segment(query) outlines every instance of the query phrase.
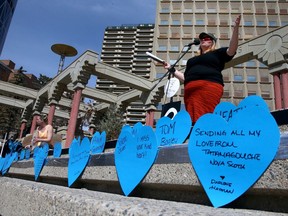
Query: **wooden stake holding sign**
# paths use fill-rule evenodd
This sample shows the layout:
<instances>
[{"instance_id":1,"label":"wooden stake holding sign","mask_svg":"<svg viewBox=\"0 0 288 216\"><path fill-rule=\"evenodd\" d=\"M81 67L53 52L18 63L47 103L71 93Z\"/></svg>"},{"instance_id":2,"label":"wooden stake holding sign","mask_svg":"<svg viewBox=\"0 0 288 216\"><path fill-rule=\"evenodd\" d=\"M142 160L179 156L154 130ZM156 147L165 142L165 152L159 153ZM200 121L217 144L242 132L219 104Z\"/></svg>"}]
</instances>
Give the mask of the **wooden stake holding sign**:
<instances>
[{"instance_id":1,"label":"wooden stake holding sign","mask_svg":"<svg viewBox=\"0 0 288 216\"><path fill-rule=\"evenodd\" d=\"M2 156L5 144L6 143L7 133L6 133L4 138L1 150L1 153L0 157L2 158Z\"/></svg>"}]
</instances>

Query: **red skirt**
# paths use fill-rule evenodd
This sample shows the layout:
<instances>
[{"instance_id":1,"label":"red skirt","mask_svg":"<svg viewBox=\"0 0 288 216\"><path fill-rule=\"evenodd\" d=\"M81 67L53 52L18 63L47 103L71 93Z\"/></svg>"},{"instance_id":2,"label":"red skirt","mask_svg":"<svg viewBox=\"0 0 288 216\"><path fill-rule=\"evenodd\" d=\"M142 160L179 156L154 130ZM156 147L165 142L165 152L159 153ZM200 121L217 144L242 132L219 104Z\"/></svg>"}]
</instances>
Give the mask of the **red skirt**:
<instances>
[{"instance_id":1,"label":"red skirt","mask_svg":"<svg viewBox=\"0 0 288 216\"><path fill-rule=\"evenodd\" d=\"M213 113L213 112L215 108L220 102L220 100L223 94L223 87L221 84L209 81L203 80L195 80L197 81L192 81L185 84L184 89L184 101L186 109L186 110L190 115L193 123L195 123L198 119L198 118L207 113Z\"/></svg>"}]
</instances>

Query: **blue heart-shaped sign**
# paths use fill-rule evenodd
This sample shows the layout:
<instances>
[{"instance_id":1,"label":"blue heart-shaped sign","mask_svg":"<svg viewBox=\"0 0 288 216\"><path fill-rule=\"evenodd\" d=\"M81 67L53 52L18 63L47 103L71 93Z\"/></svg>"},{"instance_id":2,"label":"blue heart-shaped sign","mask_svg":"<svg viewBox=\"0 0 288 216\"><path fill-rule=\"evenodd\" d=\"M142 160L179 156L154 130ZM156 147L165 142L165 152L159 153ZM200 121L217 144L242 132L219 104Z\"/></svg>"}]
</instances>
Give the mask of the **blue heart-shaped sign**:
<instances>
[{"instance_id":1,"label":"blue heart-shaped sign","mask_svg":"<svg viewBox=\"0 0 288 216\"><path fill-rule=\"evenodd\" d=\"M25 158L26 160L30 159L31 152L30 149L25 149Z\"/></svg>"},{"instance_id":2,"label":"blue heart-shaped sign","mask_svg":"<svg viewBox=\"0 0 288 216\"><path fill-rule=\"evenodd\" d=\"M12 164L16 157L17 159L18 155L18 152L13 152L15 153L7 154L6 153L6 158L5 156L3 166L1 172L2 170L2 175L5 175L8 171Z\"/></svg>"},{"instance_id":3,"label":"blue heart-shaped sign","mask_svg":"<svg viewBox=\"0 0 288 216\"><path fill-rule=\"evenodd\" d=\"M136 136L139 130L141 130L144 125L140 122L137 122L133 127L131 130L133 130L131 132L133 136Z\"/></svg>"},{"instance_id":4,"label":"blue heart-shaped sign","mask_svg":"<svg viewBox=\"0 0 288 216\"><path fill-rule=\"evenodd\" d=\"M62 143L60 142L56 142L54 145L53 153L53 157L56 158L60 158L61 157L62 149Z\"/></svg>"},{"instance_id":5,"label":"blue heart-shaped sign","mask_svg":"<svg viewBox=\"0 0 288 216\"><path fill-rule=\"evenodd\" d=\"M20 159L20 161L24 159L25 157L25 153L26 153L25 149L22 149L20 153L19 161Z\"/></svg>"},{"instance_id":6,"label":"blue heart-shaped sign","mask_svg":"<svg viewBox=\"0 0 288 216\"><path fill-rule=\"evenodd\" d=\"M142 180L148 172L153 164L157 155L158 151L158 147L156 137L154 132L152 128L148 126L143 126L137 129L137 136L133 136L130 132L126 131L121 132L117 142L114 154L115 156L115 164L118 177L122 190L127 197L133 190Z\"/></svg>"},{"instance_id":7,"label":"blue heart-shaped sign","mask_svg":"<svg viewBox=\"0 0 288 216\"><path fill-rule=\"evenodd\" d=\"M2 170L6 160L6 158L0 157L0 171L2 175ZM6 155L6 157L7 157L7 156Z\"/></svg>"},{"instance_id":8,"label":"blue heart-shaped sign","mask_svg":"<svg viewBox=\"0 0 288 216\"><path fill-rule=\"evenodd\" d=\"M271 114L264 109L257 107L250 107L243 110L236 115L228 122L219 115L211 114L203 115L195 124L189 139L188 150L189 156L195 171L210 200L215 208L228 204L240 196L254 184L268 167L276 154L280 140L280 133L277 125Z\"/></svg>"},{"instance_id":9,"label":"blue heart-shaped sign","mask_svg":"<svg viewBox=\"0 0 288 216\"><path fill-rule=\"evenodd\" d=\"M260 96L254 95L252 95L245 98L245 99L240 102L238 106L236 106L233 104L229 102L222 102L218 104L215 108L213 113L221 116L227 121L228 121L235 115L239 112L240 112L244 109L251 107L255 107L256 106L265 110L269 113L269 109L265 101Z\"/></svg>"},{"instance_id":10,"label":"blue heart-shaped sign","mask_svg":"<svg viewBox=\"0 0 288 216\"><path fill-rule=\"evenodd\" d=\"M69 149L69 153L68 172L68 186L70 187L78 178L83 172L87 165L89 160L90 154L90 140L86 137L85 136L80 144L79 139L75 139L73 140Z\"/></svg>"},{"instance_id":11,"label":"blue heart-shaped sign","mask_svg":"<svg viewBox=\"0 0 288 216\"><path fill-rule=\"evenodd\" d=\"M72 141L70 146L68 150L68 154L71 154L69 153L73 151L72 150L73 146L77 146L76 145L72 143L78 142L78 146L80 144L81 140L74 138Z\"/></svg>"},{"instance_id":12,"label":"blue heart-shaped sign","mask_svg":"<svg viewBox=\"0 0 288 216\"><path fill-rule=\"evenodd\" d=\"M264 99L261 97L257 95L252 95L247 97L243 100L239 102L238 107L243 108L241 107L246 108L247 108L256 106L261 108L264 109L269 112L269 108L266 103Z\"/></svg>"},{"instance_id":13,"label":"blue heart-shaped sign","mask_svg":"<svg viewBox=\"0 0 288 216\"><path fill-rule=\"evenodd\" d=\"M44 166L46 158L47 158L49 149L49 145L46 143L40 147L36 147L34 150L34 156L33 154L34 162L34 168L35 180L36 182Z\"/></svg>"},{"instance_id":14,"label":"blue heart-shaped sign","mask_svg":"<svg viewBox=\"0 0 288 216\"><path fill-rule=\"evenodd\" d=\"M97 131L93 136L91 142L91 154L95 154L102 153L104 149L106 141L106 133L104 130L101 134Z\"/></svg>"},{"instance_id":15,"label":"blue heart-shaped sign","mask_svg":"<svg viewBox=\"0 0 288 216\"><path fill-rule=\"evenodd\" d=\"M0 172L2 172L2 168L3 168L5 162L5 158L1 157L0 158Z\"/></svg>"},{"instance_id":16,"label":"blue heart-shaped sign","mask_svg":"<svg viewBox=\"0 0 288 216\"><path fill-rule=\"evenodd\" d=\"M170 146L174 144L181 144L185 141L189 134L191 130L192 122L190 116L188 112L184 110L181 110L181 111L177 113L175 117L172 119L168 117L163 117L159 119L156 125L156 134L157 140L160 146Z\"/></svg>"},{"instance_id":17,"label":"blue heart-shaped sign","mask_svg":"<svg viewBox=\"0 0 288 216\"><path fill-rule=\"evenodd\" d=\"M130 125L127 124L123 126L120 133L123 131L127 131L131 133L132 131L132 127L131 129Z\"/></svg>"},{"instance_id":18,"label":"blue heart-shaped sign","mask_svg":"<svg viewBox=\"0 0 288 216\"><path fill-rule=\"evenodd\" d=\"M132 128L130 125L126 125L122 127L121 132L119 136L120 136L122 132L126 131L130 133L134 136L137 134L138 130L139 129L140 129L144 126L141 122L137 122Z\"/></svg>"}]
</instances>

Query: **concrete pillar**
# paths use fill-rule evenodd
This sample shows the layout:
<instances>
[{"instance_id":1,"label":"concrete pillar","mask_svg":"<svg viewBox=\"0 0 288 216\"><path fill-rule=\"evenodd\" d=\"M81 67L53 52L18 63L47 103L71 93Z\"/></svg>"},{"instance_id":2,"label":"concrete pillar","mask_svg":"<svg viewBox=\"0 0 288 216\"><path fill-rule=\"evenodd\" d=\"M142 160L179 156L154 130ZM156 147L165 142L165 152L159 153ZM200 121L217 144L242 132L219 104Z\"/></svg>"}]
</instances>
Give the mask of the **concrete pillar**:
<instances>
[{"instance_id":1,"label":"concrete pillar","mask_svg":"<svg viewBox=\"0 0 288 216\"><path fill-rule=\"evenodd\" d=\"M149 126L153 127L154 125L154 116L156 108L154 105L149 105L146 109L146 125Z\"/></svg>"},{"instance_id":2,"label":"concrete pillar","mask_svg":"<svg viewBox=\"0 0 288 216\"><path fill-rule=\"evenodd\" d=\"M23 133L26 127L27 121L28 120L24 119L21 121L20 131L19 138L21 139L23 137Z\"/></svg>"},{"instance_id":3,"label":"concrete pillar","mask_svg":"<svg viewBox=\"0 0 288 216\"><path fill-rule=\"evenodd\" d=\"M80 104L81 100L82 92L83 88L81 88L77 87L76 89L75 87L74 94L72 104L72 105L69 122L68 125L67 133L66 138L65 147L68 148L69 148L70 145L74 138L76 126L78 114Z\"/></svg>"},{"instance_id":4,"label":"concrete pillar","mask_svg":"<svg viewBox=\"0 0 288 216\"><path fill-rule=\"evenodd\" d=\"M278 109L287 109L288 107L288 63L285 62L285 63L282 62L276 65L273 65L273 67L270 67L269 70L270 74L273 76L274 84L275 107L276 111Z\"/></svg>"},{"instance_id":5,"label":"concrete pillar","mask_svg":"<svg viewBox=\"0 0 288 216\"><path fill-rule=\"evenodd\" d=\"M280 74L278 73L273 73L275 74L271 74L273 75L274 85L275 102L275 109L277 110L282 109L281 89Z\"/></svg>"},{"instance_id":6,"label":"concrete pillar","mask_svg":"<svg viewBox=\"0 0 288 216\"><path fill-rule=\"evenodd\" d=\"M49 107L48 120L48 124L52 125L53 121L54 113L55 115L56 106L57 102L55 100L51 100L49 104L50 108Z\"/></svg>"},{"instance_id":7,"label":"concrete pillar","mask_svg":"<svg viewBox=\"0 0 288 216\"><path fill-rule=\"evenodd\" d=\"M33 113L33 118L30 131L30 134L34 134L33 133L36 128L36 117L41 115L40 114L40 113L36 111Z\"/></svg>"},{"instance_id":8,"label":"concrete pillar","mask_svg":"<svg viewBox=\"0 0 288 216\"><path fill-rule=\"evenodd\" d=\"M283 105L285 109L288 108L288 70L284 70L281 75L282 88L283 100Z\"/></svg>"}]
</instances>

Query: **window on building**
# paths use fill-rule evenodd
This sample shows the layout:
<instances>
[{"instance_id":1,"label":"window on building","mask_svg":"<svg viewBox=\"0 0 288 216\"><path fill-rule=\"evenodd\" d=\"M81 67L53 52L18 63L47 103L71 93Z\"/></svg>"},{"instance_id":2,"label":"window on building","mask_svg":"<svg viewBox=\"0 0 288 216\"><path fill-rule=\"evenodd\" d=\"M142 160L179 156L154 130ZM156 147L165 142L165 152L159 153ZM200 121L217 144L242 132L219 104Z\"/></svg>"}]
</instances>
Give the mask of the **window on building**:
<instances>
[{"instance_id":1,"label":"window on building","mask_svg":"<svg viewBox=\"0 0 288 216\"><path fill-rule=\"evenodd\" d=\"M250 82L256 82L256 76L254 75L248 75L247 77L247 81Z\"/></svg>"},{"instance_id":2,"label":"window on building","mask_svg":"<svg viewBox=\"0 0 288 216\"><path fill-rule=\"evenodd\" d=\"M280 14L287 14L287 9L280 9Z\"/></svg>"},{"instance_id":3,"label":"window on building","mask_svg":"<svg viewBox=\"0 0 288 216\"><path fill-rule=\"evenodd\" d=\"M156 78L160 78L164 76L164 73L157 73L156 76Z\"/></svg>"},{"instance_id":4,"label":"window on building","mask_svg":"<svg viewBox=\"0 0 288 216\"><path fill-rule=\"evenodd\" d=\"M257 21L257 26L265 26L265 25L264 21Z\"/></svg>"},{"instance_id":5,"label":"window on building","mask_svg":"<svg viewBox=\"0 0 288 216\"><path fill-rule=\"evenodd\" d=\"M248 96L255 95L257 94L256 91L249 90L248 92Z\"/></svg>"},{"instance_id":6,"label":"window on building","mask_svg":"<svg viewBox=\"0 0 288 216\"><path fill-rule=\"evenodd\" d=\"M173 20L172 23L172 25L180 25L180 20Z\"/></svg>"},{"instance_id":7,"label":"window on building","mask_svg":"<svg viewBox=\"0 0 288 216\"><path fill-rule=\"evenodd\" d=\"M180 38L180 33L178 32L176 33L172 33L171 36L173 38Z\"/></svg>"},{"instance_id":8,"label":"window on building","mask_svg":"<svg viewBox=\"0 0 288 216\"><path fill-rule=\"evenodd\" d=\"M221 33L220 36L222 39L228 39L228 33Z\"/></svg>"},{"instance_id":9,"label":"window on building","mask_svg":"<svg viewBox=\"0 0 288 216\"><path fill-rule=\"evenodd\" d=\"M270 92L268 91L263 91L261 94L262 97L265 98L270 98Z\"/></svg>"},{"instance_id":10,"label":"window on building","mask_svg":"<svg viewBox=\"0 0 288 216\"><path fill-rule=\"evenodd\" d=\"M205 24L204 20L196 20L196 25L204 25Z\"/></svg>"},{"instance_id":11,"label":"window on building","mask_svg":"<svg viewBox=\"0 0 288 216\"><path fill-rule=\"evenodd\" d=\"M162 8L161 12L164 13L169 13L170 11L170 9L168 8Z\"/></svg>"},{"instance_id":12,"label":"window on building","mask_svg":"<svg viewBox=\"0 0 288 216\"><path fill-rule=\"evenodd\" d=\"M172 58L169 62L170 65L172 65L178 60L172 60Z\"/></svg>"},{"instance_id":13,"label":"window on building","mask_svg":"<svg viewBox=\"0 0 288 216\"><path fill-rule=\"evenodd\" d=\"M184 13L192 13L193 11L194 10L190 9L185 8L184 11Z\"/></svg>"},{"instance_id":14,"label":"window on building","mask_svg":"<svg viewBox=\"0 0 288 216\"><path fill-rule=\"evenodd\" d=\"M281 23L281 27L282 26L288 25L288 22L286 21L282 21Z\"/></svg>"},{"instance_id":15,"label":"window on building","mask_svg":"<svg viewBox=\"0 0 288 216\"><path fill-rule=\"evenodd\" d=\"M168 20L161 20L160 23L160 25L168 25L169 24Z\"/></svg>"},{"instance_id":16,"label":"window on building","mask_svg":"<svg viewBox=\"0 0 288 216\"><path fill-rule=\"evenodd\" d=\"M187 64L187 60L182 60L182 65L186 65Z\"/></svg>"},{"instance_id":17,"label":"window on building","mask_svg":"<svg viewBox=\"0 0 288 216\"><path fill-rule=\"evenodd\" d=\"M179 46L175 45L171 46L171 51L179 51Z\"/></svg>"},{"instance_id":18,"label":"window on building","mask_svg":"<svg viewBox=\"0 0 288 216\"><path fill-rule=\"evenodd\" d=\"M246 62L246 66L249 67L256 67L256 62L252 60L253 61L250 61Z\"/></svg>"},{"instance_id":19,"label":"window on building","mask_svg":"<svg viewBox=\"0 0 288 216\"><path fill-rule=\"evenodd\" d=\"M192 25L192 21L190 20L184 20L184 25Z\"/></svg>"},{"instance_id":20,"label":"window on building","mask_svg":"<svg viewBox=\"0 0 288 216\"><path fill-rule=\"evenodd\" d=\"M220 20L220 25L224 26L222 25L228 25L228 21L226 20Z\"/></svg>"},{"instance_id":21,"label":"window on building","mask_svg":"<svg viewBox=\"0 0 288 216\"><path fill-rule=\"evenodd\" d=\"M243 76L241 75L234 75L234 81L243 81Z\"/></svg>"},{"instance_id":22,"label":"window on building","mask_svg":"<svg viewBox=\"0 0 288 216\"><path fill-rule=\"evenodd\" d=\"M235 67L243 67L243 64L237 64L239 65L235 65Z\"/></svg>"},{"instance_id":23,"label":"window on building","mask_svg":"<svg viewBox=\"0 0 288 216\"><path fill-rule=\"evenodd\" d=\"M275 14L275 9L268 9L268 14Z\"/></svg>"},{"instance_id":24,"label":"window on building","mask_svg":"<svg viewBox=\"0 0 288 216\"><path fill-rule=\"evenodd\" d=\"M159 49L157 50L162 51L167 51L167 47L164 45L159 45Z\"/></svg>"},{"instance_id":25,"label":"window on building","mask_svg":"<svg viewBox=\"0 0 288 216\"><path fill-rule=\"evenodd\" d=\"M230 93L229 90L225 90L223 93L223 97L230 97Z\"/></svg>"},{"instance_id":26,"label":"window on building","mask_svg":"<svg viewBox=\"0 0 288 216\"><path fill-rule=\"evenodd\" d=\"M212 20L208 19L208 25L216 25L216 20Z\"/></svg>"},{"instance_id":27,"label":"window on building","mask_svg":"<svg viewBox=\"0 0 288 216\"><path fill-rule=\"evenodd\" d=\"M239 13L239 8L236 8L232 7L231 10L232 13Z\"/></svg>"},{"instance_id":28,"label":"window on building","mask_svg":"<svg viewBox=\"0 0 288 216\"><path fill-rule=\"evenodd\" d=\"M264 12L263 8L257 8L260 6L256 7L256 13L264 13Z\"/></svg>"},{"instance_id":29,"label":"window on building","mask_svg":"<svg viewBox=\"0 0 288 216\"><path fill-rule=\"evenodd\" d=\"M252 26L252 21L245 21L244 24L246 26Z\"/></svg>"},{"instance_id":30,"label":"window on building","mask_svg":"<svg viewBox=\"0 0 288 216\"><path fill-rule=\"evenodd\" d=\"M217 12L215 8L208 8L207 11L209 13L216 13Z\"/></svg>"},{"instance_id":31,"label":"window on building","mask_svg":"<svg viewBox=\"0 0 288 216\"><path fill-rule=\"evenodd\" d=\"M269 82L269 77L267 76L261 75L260 80L262 82L267 82L265 83Z\"/></svg>"},{"instance_id":32,"label":"window on building","mask_svg":"<svg viewBox=\"0 0 288 216\"><path fill-rule=\"evenodd\" d=\"M197 8L196 11L198 13L204 13L204 9L202 8Z\"/></svg>"},{"instance_id":33,"label":"window on building","mask_svg":"<svg viewBox=\"0 0 288 216\"><path fill-rule=\"evenodd\" d=\"M277 26L277 22L275 21L269 21L269 26Z\"/></svg>"},{"instance_id":34,"label":"window on building","mask_svg":"<svg viewBox=\"0 0 288 216\"><path fill-rule=\"evenodd\" d=\"M267 68L267 65L266 65L261 62L259 62L259 67L262 68Z\"/></svg>"},{"instance_id":35,"label":"window on building","mask_svg":"<svg viewBox=\"0 0 288 216\"><path fill-rule=\"evenodd\" d=\"M237 97L243 97L243 90L234 90L234 96Z\"/></svg>"}]
</instances>

